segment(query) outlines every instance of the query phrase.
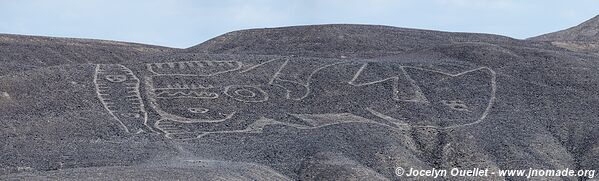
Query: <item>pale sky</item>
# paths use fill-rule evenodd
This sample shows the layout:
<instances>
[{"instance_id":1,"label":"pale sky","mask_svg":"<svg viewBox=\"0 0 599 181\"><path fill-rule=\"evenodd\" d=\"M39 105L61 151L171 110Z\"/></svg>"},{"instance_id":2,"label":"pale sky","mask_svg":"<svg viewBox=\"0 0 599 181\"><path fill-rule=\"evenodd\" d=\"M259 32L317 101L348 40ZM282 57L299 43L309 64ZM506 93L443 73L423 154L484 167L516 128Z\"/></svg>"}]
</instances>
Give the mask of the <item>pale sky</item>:
<instances>
[{"instance_id":1,"label":"pale sky","mask_svg":"<svg viewBox=\"0 0 599 181\"><path fill-rule=\"evenodd\" d=\"M574 0L570 1L556 0L377 0L365 1L343 0L222 0L208 1L173 0L0 0L0 33L102 39L142 43L180 48L190 47L226 32L243 29L315 24L371 24L446 31L492 33L521 39L559 30L576 25L599 14L599 0Z\"/></svg>"}]
</instances>

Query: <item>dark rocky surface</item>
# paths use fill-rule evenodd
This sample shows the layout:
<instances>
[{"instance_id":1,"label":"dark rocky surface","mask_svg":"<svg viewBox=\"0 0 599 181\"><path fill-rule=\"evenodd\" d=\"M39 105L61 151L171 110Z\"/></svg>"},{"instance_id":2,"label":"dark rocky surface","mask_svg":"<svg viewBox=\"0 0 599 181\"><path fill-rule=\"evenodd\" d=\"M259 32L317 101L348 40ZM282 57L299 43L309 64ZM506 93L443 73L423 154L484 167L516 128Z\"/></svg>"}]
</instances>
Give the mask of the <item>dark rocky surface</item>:
<instances>
[{"instance_id":1,"label":"dark rocky surface","mask_svg":"<svg viewBox=\"0 0 599 181\"><path fill-rule=\"evenodd\" d=\"M46 38L8 35L0 36L2 65L0 83L0 179L17 180L116 180L158 180L195 179L206 180L420 180L424 178L397 177L394 173L396 167L413 168L565 169L599 169L599 130L598 113L599 57L595 54L566 50L544 40L519 40L495 35L456 33L360 25L321 25L313 26L235 31L183 50L144 45L87 40ZM445 180L525 180L521 177L449 177ZM546 177L539 180L579 180L573 177Z\"/></svg>"},{"instance_id":2,"label":"dark rocky surface","mask_svg":"<svg viewBox=\"0 0 599 181\"><path fill-rule=\"evenodd\" d=\"M289 27L242 30L227 33L209 40L196 46L190 47L185 51L197 53L208 53L288 55L337 58L367 58L405 54L407 52L420 51L436 47L449 46L461 43L501 44L503 46L540 47L551 50L551 46L541 43L533 43L520 41L504 36L486 34L464 33L455 33L384 26L364 25L312 25Z\"/></svg>"},{"instance_id":3,"label":"dark rocky surface","mask_svg":"<svg viewBox=\"0 0 599 181\"><path fill-rule=\"evenodd\" d=\"M563 30L538 36L536 37L529 38L529 40L536 41L540 41L549 42L554 45L571 51L589 53L594 54L598 54L599 50L599 15L593 18L584 22L579 25Z\"/></svg>"},{"instance_id":4,"label":"dark rocky surface","mask_svg":"<svg viewBox=\"0 0 599 181\"><path fill-rule=\"evenodd\" d=\"M588 20L574 27L559 31L542 35L536 37L530 38L530 40L545 41L590 41L595 40L595 41L599 40L599 16L597 16Z\"/></svg>"},{"instance_id":5,"label":"dark rocky surface","mask_svg":"<svg viewBox=\"0 0 599 181\"><path fill-rule=\"evenodd\" d=\"M105 63L117 63L137 57L146 54L158 53L176 50L172 48L123 42L85 39L44 37L4 34L0 34L0 48L1 52L0 61L0 75L4 75L13 72L25 71L52 66L58 66L66 64Z\"/></svg>"}]
</instances>

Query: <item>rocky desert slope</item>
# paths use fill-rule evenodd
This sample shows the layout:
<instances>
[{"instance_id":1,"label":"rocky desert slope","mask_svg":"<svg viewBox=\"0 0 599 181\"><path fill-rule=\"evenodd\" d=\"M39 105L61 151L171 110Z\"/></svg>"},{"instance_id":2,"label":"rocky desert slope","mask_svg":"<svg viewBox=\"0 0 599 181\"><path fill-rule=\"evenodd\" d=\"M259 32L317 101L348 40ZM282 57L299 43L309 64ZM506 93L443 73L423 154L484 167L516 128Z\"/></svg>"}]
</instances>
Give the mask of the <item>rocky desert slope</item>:
<instances>
[{"instance_id":1,"label":"rocky desert slope","mask_svg":"<svg viewBox=\"0 0 599 181\"><path fill-rule=\"evenodd\" d=\"M554 46L561 47L573 51L595 54L599 51L599 16L595 17L580 24L580 25L556 32L542 35L535 37L529 38L529 40L534 41L538 41L551 42Z\"/></svg>"},{"instance_id":2,"label":"rocky desert slope","mask_svg":"<svg viewBox=\"0 0 599 181\"><path fill-rule=\"evenodd\" d=\"M52 66L57 66L65 64L104 63L115 63L134 58L144 54L158 53L175 50L171 48L149 45L112 41L84 39L31 36L4 34L0 34L0 50L2 50L2 55L0 58L0 75L4 75L8 73L23 71Z\"/></svg>"},{"instance_id":3,"label":"rocky desert slope","mask_svg":"<svg viewBox=\"0 0 599 181\"><path fill-rule=\"evenodd\" d=\"M596 18L572 29L524 40L489 34L458 33L364 25L318 25L233 31L184 50L119 42L10 35L0 35L0 179L74 180L83 179L140 179L157 180L170 179L317 180L423 180L416 177L400 177L394 174L396 167L430 169L467 168L512 169L599 169L599 111L596 106L599 102L599 57L592 50L563 46L562 42L575 42L591 47L596 41L588 37L596 37ZM442 180L526 180L521 177L449 177ZM539 180L579 180L574 177L546 177Z\"/></svg>"}]
</instances>

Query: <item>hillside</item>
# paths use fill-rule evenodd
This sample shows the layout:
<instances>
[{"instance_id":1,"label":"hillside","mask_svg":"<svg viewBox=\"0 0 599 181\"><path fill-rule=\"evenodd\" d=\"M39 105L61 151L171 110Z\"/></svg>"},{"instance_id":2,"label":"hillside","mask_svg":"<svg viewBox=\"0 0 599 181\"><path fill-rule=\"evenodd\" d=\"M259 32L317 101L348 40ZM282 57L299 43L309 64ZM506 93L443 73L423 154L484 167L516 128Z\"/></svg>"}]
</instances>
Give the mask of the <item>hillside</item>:
<instances>
[{"instance_id":1,"label":"hillside","mask_svg":"<svg viewBox=\"0 0 599 181\"><path fill-rule=\"evenodd\" d=\"M317 25L234 31L184 50L108 41L1 35L0 41L0 179L44 180L49 179L67 180L112 178L126 180L207 179L292 180L422 180L416 177L395 176L397 167L421 169L479 168L500 169L599 169L599 112L595 105L599 104L599 57L589 53L575 52L551 45L553 40L519 40L497 35L444 32L369 25ZM537 177L541 180L579 180L573 177ZM523 177L493 177L483 179L523 181ZM444 180L481 180L475 177L449 177Z\"/></svg>"},{"instance_id":2,"label":"hillside","mask_svg":"<svg viewBox=\"0 0 599 181\"><path fill-rule=\"evenodd\" d=\"M580 24L576 26L563 30L555 32L542 35L535 37L529 38L529 40L534 41L539 41L550 42L554 45L558 47L564 48L572 51L590 53L594 54L598 54L599 50L599 16L597 16Z\"/></svg>"},{"instance_id":3,"label":"hillside","mask_svg":"<svg viewBox=\"0 0 599 181\"><path fill-rule=\"evenodd\" d=\"M4 34L0 34L0 51L2 56L0 56L0 76L13 72L24 71L39 68L68 64L97 63L116 63L142 55L170 51L175 50L171 48L149 45L113 41L69 38L57 38L51 37L31 36Z\"/></svg>"}]
</instances>

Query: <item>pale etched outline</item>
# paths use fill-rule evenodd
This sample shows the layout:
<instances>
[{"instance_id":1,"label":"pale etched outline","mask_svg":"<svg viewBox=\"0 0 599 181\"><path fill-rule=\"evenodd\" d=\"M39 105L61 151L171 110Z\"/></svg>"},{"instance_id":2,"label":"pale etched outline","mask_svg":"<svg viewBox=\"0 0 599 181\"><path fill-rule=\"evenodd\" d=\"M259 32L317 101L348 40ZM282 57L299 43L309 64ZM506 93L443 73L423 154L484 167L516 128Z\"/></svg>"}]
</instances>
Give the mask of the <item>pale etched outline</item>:
<instances>
[{"instance_id":1,"label":"pale etched outline","mask_svg":"<svg viewBox=\"0 0 599 181\"><path fill-rule=\"evenodd\" d=\"M147 124L148 118L147 113L144 107L143 101L141 98L141 94L139 90L140 86L140 80L135 76L131 70L124 66L119 64L96 64L93 79L97 96L104 108L108 111L111 116L117 120L127 133L132 133L127 126L120 119L115 113L113 109L114 107L112 102L110 98L104 97L110 95L101 93L111 88L106 85L99 83L99 75L105 73L101 66L117 66L126 74L130 76L136 83L121 83L128 79L121 80L114 83L120 83L127 86L134 86L132 87L124 87L131 90L126 92L131 95L125 96L125 101L129 102L132 106L132 109L138 112L132 113L120 113L120 115L131 118L130 115L135 115L134 118L139 118L143 117L143 124L146 128L150 128ZM145 131L141 128L139 131L133 134L138 134ZM109 81L114 82L110 80L106 79Z\"/></svg>"},{"instance_id":2,"label":"pale etched outline","mask_svg":"<svg viewBox=\"0 0 599 181\"><path fill-rule=\"evenodd\" d=\"M277 85L275 81L289 82L303 86L306 88L306 93L302 96L299 98L291 98L291 91L287 89L286 98L292 100L297 100L295 101L301 100L305 98L309 95L311 91L310 87L310 83L312 79L313 76L321 70L332 66L341 64L346 63L348 63L348 61L343 61L330 64L317 68L317 69L310 73L307 80L305 84L299 82L281 79L277 78L280 73L287 64L289 60L287 59L286 61L281 67L275 74L272 79L270 83L277 86L284 88L286 88L280 85Z\"/></svg>"},{"instance_id":3,"label":"pale etched outline","mask_svg":"<svg viewBox=\"0 0 599 181\"><path fill-rule=\"evenodd\" d=\"M207 77L216 75L218 74L207 75L203 75L171 74L157 74L151 70L149 71L157 75L153 75L145 77L145 84L149 91L147 91L148 96L150 105L161 117L184 123L197 123L202 122L207 123L214 122L212 123L222 122L227 120L234 116L237 112L233 112L229 114L224 114L225 118L213 120L209 119L195 119L187 118L170 114L159 107L156 102L159 97L155 92L157 90L164 90L185 89L184 84L183 87L159 88L155 88L153 81L153 77L160 76L170 76L201 77ZM240 71L240 73L245 73L278 60L281 60L281 58L274 58ZM233 71L237 71L242 68L240 67L236 69L217 73L219 74ZM262 90L258 89L259 90L268 98L268 94ZM211 88L214 86L209 85L205 87ZM205 88L198 84L198 88ZM227 61L230 62L242 62L236 61ZM189 62L198 62L196 61L186 61ZM193 84L192 86L186 88L193 88ZM281 66L285 65L285 61ZM149 69L150 64L147 64ZM224 93L227 94L226 91L225 89ZM204 62L210 62L209 60ZM225 88L231 88L229 86ZM241 86L240 84L236 86Z\"/></svg>"},{"instance_id":4,"label":"pale etched outline","mask_svg":"<svg viewBox=\"0 0 599 181\"><path fill-rule=\"evenodd\" d=\"M167 112L158 107L157 103L157 96L154 91L154 86L152 82L152 76L145 78L145 82L146 86L151 90L147 91L150 107L151 107L163 118L175 120L179 122L186 123L212 122L213 123L222 122L227 120L234 116L237 112L233 112L225 115L225 118L221 119L212 120L208 119L192 119L174 115Z\"/></svg>"},{"instance_id":5,"label":"pale etched outline","mask_svg":"<svg viewBox=\"0 0 599 181\"><path fill-rule=\"evenodd\" d=\"M471 112L467 106L462 102L464 101L458 100L442 100L441 103L451 108L452 109L459 111L462 111ZM457 106L459 107L456 107Z\"/></svg>"},{"instance_id":6,"label":"pale etched outline","mask_svg":"<svg viewBox=\"0 0 599 181\"><path fill-rule=\"evenodd\" d=\"M238 101L243 102L263 102L268 100L269 99L269 95L263 90L258 87L254 86L250 86L244 85L245 86L237 85L231 85L225 87L224 94ZM244 88L247 87L251 87L259 91L264 96L262 99L254 100L247 100L241 99L233 95L229 94L229 90L232 88ZM254 96L257 94L249 90ZM247 98L254 98L252 97L244 97ZM235 91L236 94L238 90ZM241 89L244 90L248 90L246 89Z\"/></svg>"},{"instance_id":7,"label":"pale etched outline","mask_svg":"<svg viewBox=\"0 0 599 181\"><path fill-rule=\"evenodd\" d=\"M217 99L219 96L219 94L210 92L203 92L189 91L189 93L186 93L182 91L178 91L173 93L170 93L165 91L165 92L158 93L156 94L156 98L172 99L179 98L187 98L206 99ZM165 94L166 96L162 95ZM165 89L160 89L163 90Z\"/></svg>"},{"instance_id":8,"label":"pale etched outline","mask_svg":"<svg viewBox=\"0 0 599 181\"><path fill-rule=\"evenodd\" d=\"M212 76L228 72L240 70L243 66L243 62L237 61L212 61L204 60L202 61L186 61L176 62L154 63L150 63L146 64L147 69L151 72L156 75L170 75L189 76ZM182 66L186 64L190 67L192 67L193 63L199 63L197 62L201 62L209 64L211 66L215 63L222 63L227 64L233 68L220 71L213 72L209 74L202 75L194 74L168 74L160 73L156 72L153 68L153 66L160 68L165 65L169 65L169 68L173 68L177 67L178 64L180 69L187 68ZM231 65L231 63L233 63L236 65Z\"/></svg>"},{"instance_id":9,"label":"pale etched outline","mask_svg":"<svg viewBox=\"0 0 599 181\"><path fill-rule=\"evenodd\" d=\"M408 77L408 79L412 85L413 90L416 94L416 97L414 99L410 99L406 100L400 98L398 94L399 92L399 87L398 82L400 78L398 75L389 77L381 80L370 82L359 84L355 83L355 82L359 77L364 70L368 65L370 63L363 63L363 64L358 71L354 74L353 78L349 81L348 80L348 84L355 86L363 86L370 85L383 82L390 80L394 81L393 82L393 99L396 100L401 101L416 102L429 103L427 98L423 94L421 89L416 84L409 76L405 70L403 68L407 66L399 66L401 71L404 76Z\"/></svg>"},{"instance_id":10,"label":"pale etched outline","mask_svg":"<svg viewBox=\"0 0 599 181\"><path fill-rule=\"evenodd\" d=\"M155 126L159 129L164 132L166 137L170 139L177 140L181 140L181 141L198 139L208 135L215 134L240 133L263 133L263 129L267 126L274 125L283 125L299 129L307 130L312 129L316 129L325 127L329 126L347 124L356 123L375 124L385 126L390 126L385 124L374 121L349 113L338 113L338 115L343 115L350 114L360 118L364 120L339 122L339 123L324 124L313 126L300 125L291 123L280 122L270 118L262 117L246 127L245 129L236 130L220 131L196 132L191 132L183 131L176 129L170 130L164 127L169 127L169 125L159 125L162 121L167 119L162 119L156 122ZM188 138L177 138L173 135L196 135ZM301 114L288 114L302 119ZM327 115L326 113L321 115ZM171 122L177 122L176 120ZM175 125L170 125L171 127Z\"/></svg>"},{"instance_id":11,"label":"pale etched outline","mask_svg":"<svg viewBox=\"0 0 599 181\"><path fill-rule=\"evenodd\" d=\"M411 66L400 66L400 70L408 79L413 86L412 87L417 95L415 99L405 100L401 100L397 94L399 91L397 85L394 86L394 99L400 101L429 103L427 99L420 88L405 70L406 67L426 71L434 72L453 77L463 75L468 73L485 69L491 73L491 94L487 106L479 118L474 122L444 127L436 126L413 126L401 120L385 115L370 108L366 108L367 111L380 118L391 122L397 126L404 127L404 126L420 128L449 129L459 128L482 123L489 113L496 99L496 72L487 67L481 67L462 72L455 74L447 73L440 71ZM154 100L149 102L153 108L164 118L154 123L157 128L166 133L166 137L173 139L172 134L177 134L188 133L192 134L197 133L198 136L190 139L195 139L200 138L206 135L218 133L260 133L255 130L261 130L264 126L276 124L286 125L300 129L314 129L326 126L339 124L354 123L350 122L336 123L314 127L285 123L273 120L265 122L257 120L245 129L241 130L203 132L193 132L169 133L166 129L162 128L158 125L163 120L168 119L175 122L186 123L209 122L222 122L234 116L235 112L229 115L225 118L221 120L211 121L199 121L192 119L176 116L160 111ZM275 81L288 82L304 86L307 90L305 94L299 98L291 98L291 91L287 90L286 98L292 100L301 100L308 96L311 92L310 85L314 75L323 69L336 65L350 63L349 61L342 61L322 66L311 72L307 79L306 83L281 79L278 76L288 63L290 59L285 59L285 61L271 78L268 84L284 87L279 85ZM394 76L384 79L360 84L355 82L369 63L364 63L354 75L352 79L346 83L355 86L362 86L374 84L390 80L395 82L399 80L399 76ZM246 72L269 63L280 59L279 57L253 66L245 70L240 71L240 73ZM207 75L171 74L159 74L152 72L158 75L191 76L205 76ZM157 90L147 78L146 83L153 91ZM374 121L375 124L384 125L395 129L399 128ZM181 141L186 139L177 139ZM255 125L259 125L257 129ZM154 97L148 96L152 99ZM215 74L207 76L217 75Z\"/></svg>"},{"instance_id":12,"label":"pale etched outline","mask_svg":"<svg viewBox=\"0 0 599 181\"><path fill-rule=\"evenodd\" d=\"M421 68L417 67L409 66L401 66L420 70L424 71L428 71L438 73L449 76L454 77L460 76L469 73L482 70L488 70L491 74L491 93L487 107L485 109L479 118L474 122L444 127L436 126L415 126L408 124L396 124L399 126L407 126L419 128L423 128L446 129L451 129L464 127L473 125L481 123L486 118L495 102L496 98L496 92L497 88L496 83L496 72L491 69L487 67L481 67L462 72L455 74L446 73L441 71ZM396 121L388 119L391 116L381 116L382 113L377 114L373 114L385 120L392 121ZM413 80L408 74L408 78ZM367 110L372 112L374 110Z\"/></svg>"}]
</instances>

